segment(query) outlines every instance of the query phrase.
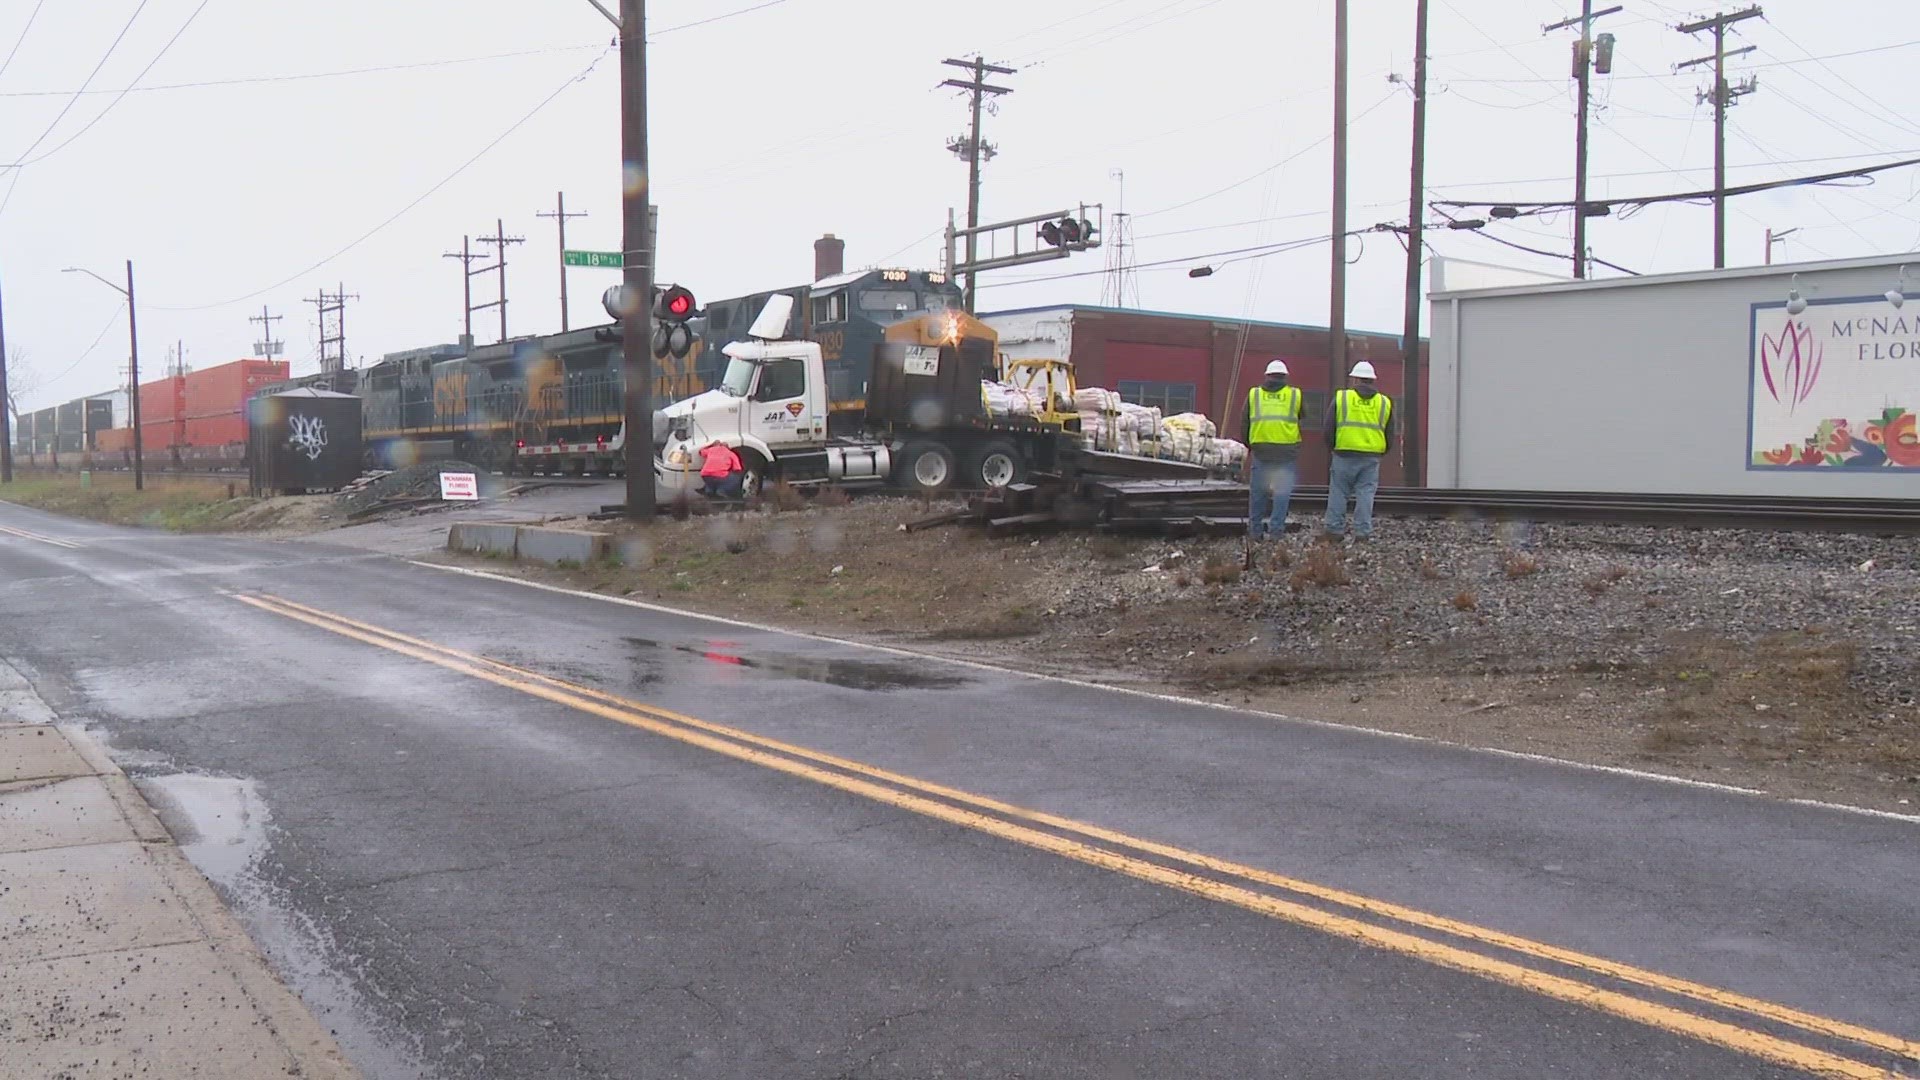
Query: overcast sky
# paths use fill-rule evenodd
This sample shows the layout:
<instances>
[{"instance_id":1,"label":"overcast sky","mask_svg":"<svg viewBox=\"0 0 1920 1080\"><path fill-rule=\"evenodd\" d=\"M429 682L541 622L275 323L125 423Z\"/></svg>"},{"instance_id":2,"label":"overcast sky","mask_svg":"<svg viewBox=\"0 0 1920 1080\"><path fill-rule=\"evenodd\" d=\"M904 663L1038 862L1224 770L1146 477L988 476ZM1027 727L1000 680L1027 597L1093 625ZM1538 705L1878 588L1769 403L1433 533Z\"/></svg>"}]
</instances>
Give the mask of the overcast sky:
<instances>
[{"instance_id":1,"label":"overcast sky","mask_svg":"<svg viewBox=\"0 0 1920 1080\"><path fill-rule=\"evenodd\" d=\"M618 73L609 24L584 0L90 0L0 0L0 50L21 44L0 75L0 164L29 163L0 174L0 263L8 340L38 375L35 407L114 387L126 358L124 304L102 284L60 268L78 264L115 279L135 260L143 364L156 373L176 340L197 368L248 356L262 304L272 309L297 373L316 369L316 292L345 283L349 349L356 359L455 339L461 328L459 263L441 256L503 219L509 236L510 333L558 329L554 223L534 216L567 192L571 248L619 249ZM811 240L828 231L846 239L848 264L936 267L947 208L965 206L965 166L944 148L967 120L940 60L974 51L1019 70L985 131L1000 153L986 168L987 221L1096 201L1135 213L1138 272L1141 307L1324 325L1329 254L1325 244L1231 265L1200 281L1184 271L1224 251L1326 235L1330 187L1331 5L1245 0L972 0L955 6L869 0L656 0L650 11L654 199L661 209L660 273L709 299L804 282L811 275ZM1740 26L1735 76L1758 75L1760 88L1731 111L1728 152L1734 183L1799 175L1920 153L1920 117L1912 116L1920 35L1897 0L1794 0ZM1434 0L1428 186L1439 197L1570 198L1573 151L1570 34L1540 31L1578 6L1549 0ZM1670 29L1692 9L1631 0L1598 27L1618 36L1615 75L1597 80L1591 168L1595 198L1703 188L1711 184L1712 110L1695 102L1707 77L1670 68L1711 48ZM1730 263L1761 262L1764 228L1798 228L1781 255L1809 260L1920 249L1919 170L1898 170L1860 188L1805 188L1735 199L1728 217ZM1387 76L1410 73L1413 0L1354 0L1351 208L1355 226L1406 219L1410 97ZM1683 204L1595 222L1589 240L1598 256L1643 273L1710 266L1711 210ZM1102 299L1101 275L1021 282L1102 269L1105 251L983 277L982 310ZM1355 243L1348 318L1356 329L1399 327L1404 256L1391 234ZM1542 269L1565 266L1467 235L1440 234L1439 253ZM1490 230L1525 246L1570 253L1565 216ZM617 271L572 271L574 323L603 322L597 299ZM481 314L477 339L495 338L498 317Z\"/></svg>"}]
</instances>

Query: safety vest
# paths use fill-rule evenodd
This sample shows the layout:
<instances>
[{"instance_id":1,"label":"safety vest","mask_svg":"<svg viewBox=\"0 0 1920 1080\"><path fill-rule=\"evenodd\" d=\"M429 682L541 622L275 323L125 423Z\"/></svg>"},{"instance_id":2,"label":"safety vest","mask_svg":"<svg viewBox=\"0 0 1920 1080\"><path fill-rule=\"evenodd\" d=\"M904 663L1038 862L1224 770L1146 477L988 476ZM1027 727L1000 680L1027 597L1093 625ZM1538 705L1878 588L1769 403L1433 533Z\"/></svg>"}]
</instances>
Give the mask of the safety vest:
<instances>
[{"instance_id":1,"label":"safety vest","mask_svg":"<svg viewBox=\"0 0 1920 1080\"><path fill-rule=\"evenodd\" d=\"M1302 393L1297 387L1286 386L1277 391L1268 391L1261 387L1254 387L1249 394L1250 441L1255 444L1299 444L1301 440L1299 424L1302 406Z\"/></svg>"},{"instance_id":2,"label":"safety vest","mask_svg":"<svg viewBox=\"0 0 1920 1080\"><path fill-rule=\"evenodd\" d=\"M1384 454L1387 448L1387 430L1391 418L1392 404L1385 394L1375 393L1371 399L1365 399L1354 389L1342 389L1335 394L1335 450Z\"/></svg>"}]
</instances>

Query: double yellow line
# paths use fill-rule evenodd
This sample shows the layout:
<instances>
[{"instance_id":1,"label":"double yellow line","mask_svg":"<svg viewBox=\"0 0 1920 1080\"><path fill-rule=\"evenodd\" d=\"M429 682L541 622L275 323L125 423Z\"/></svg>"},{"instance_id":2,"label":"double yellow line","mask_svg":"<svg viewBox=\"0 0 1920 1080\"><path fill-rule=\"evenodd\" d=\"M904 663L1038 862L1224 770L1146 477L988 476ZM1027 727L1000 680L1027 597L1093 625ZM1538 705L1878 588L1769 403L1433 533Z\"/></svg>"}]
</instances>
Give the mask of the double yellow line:
<instances>
[{"instance_id":1,"label":"double yellow line","mask_svg":"<svg viewBox=\"0 0 1920 1080\"><path fill-rule=\"evenodd\" d=\"M256 608L522 693L925 816L962 826L1049 853L1615 1016L1824 1077L1881 1080L1897 1076L1893 1070L1751 1027L1756 1020L1920 1063L1920 1042L1622 963L1022 807L617 696L273 596L245 595L236 598ZM1661 998L1688 1000L1734 1016L1745 1025L1680 1007ZM1640 988L1645 997L1608 987L1605 982ZM1593 977L1588 983L1554 968ZM1491 954L1464 947L1468 943L1492 949ZM1541 962L1528 967L1510 956Z\"/></svg>"},{"instance_id":2,"label":"double yellow line","mask_svg":"<svg viewBox=\"0 0 1920 1080\"><path fill-rule=\"evenodd\" d=\"M0 525L0 534L10 535L19 538L38 542L69 549L77 549L83 545L64 539L46 536L21 529Z\"/></svg>"}]
</instances>

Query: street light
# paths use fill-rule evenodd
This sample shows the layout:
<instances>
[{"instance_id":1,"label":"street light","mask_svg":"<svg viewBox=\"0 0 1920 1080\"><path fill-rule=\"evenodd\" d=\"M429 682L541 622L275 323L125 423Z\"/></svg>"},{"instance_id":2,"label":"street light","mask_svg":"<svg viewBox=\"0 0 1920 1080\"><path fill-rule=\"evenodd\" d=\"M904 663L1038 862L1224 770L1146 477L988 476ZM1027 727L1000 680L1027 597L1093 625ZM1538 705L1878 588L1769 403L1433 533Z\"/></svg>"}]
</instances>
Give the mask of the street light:
<instances>
[{"instance_id":1,"label":"street light","mask_svg":"<svg viewBox=\"0 0 1920 1080\"><path fill-rule=\"evenodd\" d=\"M123 295L128 304L130 351L130 388L129 395L133 450L133 469L136 492L144 489L143 446L140 411L140 388L133 266L129 259L126 264L126 284L124 288L112 281L87 269L76 267L64 268L63 273L77 272L87 274Z\"/></svg>"}]
</instances>

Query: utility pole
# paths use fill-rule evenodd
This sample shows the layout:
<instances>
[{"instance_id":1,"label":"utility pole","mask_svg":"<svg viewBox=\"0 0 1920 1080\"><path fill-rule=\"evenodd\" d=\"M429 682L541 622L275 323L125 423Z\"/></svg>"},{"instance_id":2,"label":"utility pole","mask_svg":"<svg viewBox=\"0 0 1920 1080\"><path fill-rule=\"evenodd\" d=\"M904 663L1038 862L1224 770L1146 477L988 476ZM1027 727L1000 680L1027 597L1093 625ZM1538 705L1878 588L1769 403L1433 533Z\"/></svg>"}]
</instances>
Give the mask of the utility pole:
<instances>
[{"instance_id":1,"label":"utility pole","mask_svg":"<svg viewBox=\"0 0 1920 1080\"><path fill-rule=\"evenodd\" d=\"M625 403L626 510L629 521L652 522L656 513L656 489L653 468L653 393L652 318L654 282L654 258L650 208L645 35L645 0L620 0L619 36L621 57L623 196L623 298L621 318Z\"/></svg>"},{"instance_id":2,"label":"utility pole","mask_svg":"<svg viewBox=\"0 0 1920 1080\"><path fill-rule=\"evenodd\" d=\"M499 309L500 329L500 342L508 341L507 317L506 252L507 246L526 242L520 237L505 236L503 220L496 219L496 234L490 237L484 236L478 238L479 243L493 246L497 260L496 266L482 268L482 272L498 272L498 301L477 306L473 310L495 307Z\"/></svg>"},{"instance_id":3,"label":"utility pole","mask_svg":"<svg viewBox=\"0 0 1920 1080\"><path fill-rule=\"evenodd\" d=\"M1765 265L1771 265L1773 250L1776 244L1783 243L1785 238L1801 230L1797 227L1777 232L1769 227L1766 231Z\"/></svg>"},{"instance_id":4,"label":"utility pole","mask_svg":"<svg viewBox=\"0 0 1920 1080\"><path fill-rule=\"evenodd\" d=\"M1750 77L1738 86L1729 86L1725 74L1725 60L1753 52L1756 47L1748 46L1729 53L1725 47L1726 30L1744 20L1761 17L1763 13L1760 7L1754 6L1737 12L1720 14L1675 27L1678 32L1692 35L1704 30L1712 30L1714 35L1714 51L1711 55L1675 65L1676 72L1711 62L1714 66L1714 80L1712 90L1698 94L1699 102L1712 101L1715 108L1715 173L1714 265L1717 270L1725 266L1725 129L1727 110L1738 98L1757 91L1757 78Z\"/></svg>"},{"instance_id":5,"label":"utility pole","mask_svg":"<svg viewBox=\"0 0 1920 1080\"><path fill-rule=\"evenodd\" d=\"M557 194L557 210L553 213L539 212L536 217L556 219L558 229L558 236L560 287L560 308L561 312L560 327L563 334L569 330L569 311L567 267L565 262L566 248L566 221L570 218L583 218L589 215L585 212L576 212L570 213L565 210L564 191Z\"/></svg>"},{"instance_id":6,"label":"utility pole","mask_svg":"<svg viewBox=\"0 0 1920 1080\"><path fill-rule=\"evenodd\" d=\"M1621 12L1624 8L1618 5L1598 11L1593 10L1592 0L1582 0L1582 15L1545 26L1542 32L1549 33L1577 25L1581 32L1574 48L1573 75L1577 85L1576 152L1573 239L1573 270L1575 279L1586 278L1586 234L1588 171L1588 155L1591 76L1595 70L1592 25L1595 20ZM1602 34L1600 74L1611 73L1612 36Z\"/></svg>"},{"instance_id":7,"label":"utility pole","mask_svg":"<svg viewBox=\"0 0 1920 1080\"><path fill-rule=\"evenodd\" d=\"M339 285L334 294L328 294L322 286L318 297L305 301L317 305L319 316L320 350L320 373L331 377L336 376L346 367L347 356L345 346L345 305L347 300L358 300L359 296L344 294L344 285Z\"/></svg>"},{"instance_id":8,"label":"utility pole","mask_svg":"<svg viewBox=\"0 0 1920 1080\"><path fill-rule=\"evenodd\" d=\"M7 358L4 331L4 300L0 297L0 484L13 482L11 407L11 400L8 394L7 381Z\"/></svg>"},{"instance_id":9,"label":"utility pole","mask_svg":"<svg viewBox=\"0 0 1920 1080\"><path fill-rule=\"evenodd\" d=\"M1409 486L1420 484L1422 443L1415 430L1420 411L1422 373L1420 366L1421 281L1422 277L1427 66L1428 0L1416 0L1411 164L1408 230L1406 237L1408 246L1403 341L1403 393L1407 419L1403 425L1403 482Z\"/></svg>"},{"instance_id":10,"label":"utility pole","mask_svg":"<svg viewBox=\"0 0 1920 1080\"><path fill-rule=\"evenodd\" d=\"M473 335L472 316L474 311L471 288L473 276L480 271L472 270L472 262L481 257L471 251L471 236L463 237L462 251L458 253L444 253L442 257L461 260L463 270L463 327L462 346L469 351L473 348Z\"/></svg>"},{"instance_id":11,"label":"utility pole","mask_svg":"<svg viewBox=\"0 0 1920 1080\"><path fill-rule=\"evenodd\" d=\"M1332 142L1333 180L1331 236L1331 279L1329 325L1329 398L1339 387L1347 369L1346 299L1347 167L1348 28L1348 0L1334 0L1334 108Z\"/></svg>"},{"instance_id":12,"label":"utility pole","mask_svg":"<svg viewBox=\"0 0 1920 1080\"><path fill-rule=\"evenodd\" d=\"M135 490L144 491L143 436L141 421L140 388L134 276L133 265L130 259L126 261L127 282L125 292L128 302L130 353L130 408L133 431L133 462Z\"/></svg>"},{"instance_id":13,"label":"utility pole","mask_svg":"<svg viewBox=\"0 0 1920 1080\"><path fill-rule=\"evenodd\" d=\"M987 98L1012 93L1011 89L987 84L984 80L989 73L1008 75L1015 73L1015 69L988 64L977 54L972 60L944 59L943 65L963 68L971 73L969 80L947 79L939 85L966 90L971 98L971 122L969 136L949 140L947 148L969 163L969 188L967 229L972 230L978 228L982 161L994 157L998 149L981 141L982 112ZM964 292L966 311L975 312L976 274L968 272ZM966 259L968 263L976 262L978 237L968 233Z\"/></svg>"},{"instance_id":14,"label":"utility pole","mask_svg":"<svg viewBox=\"0 0 1920 1080\"><path fill-rule=\"evenodd\" d=\"M261 324L261 338L253 344L256 351L264 360L270 360L284 352L284 343L274 338L274 325L284 317L272 315L268 307L264 305L259 316L250 316L248 322Z\"/></svg>"}]
</instances>

